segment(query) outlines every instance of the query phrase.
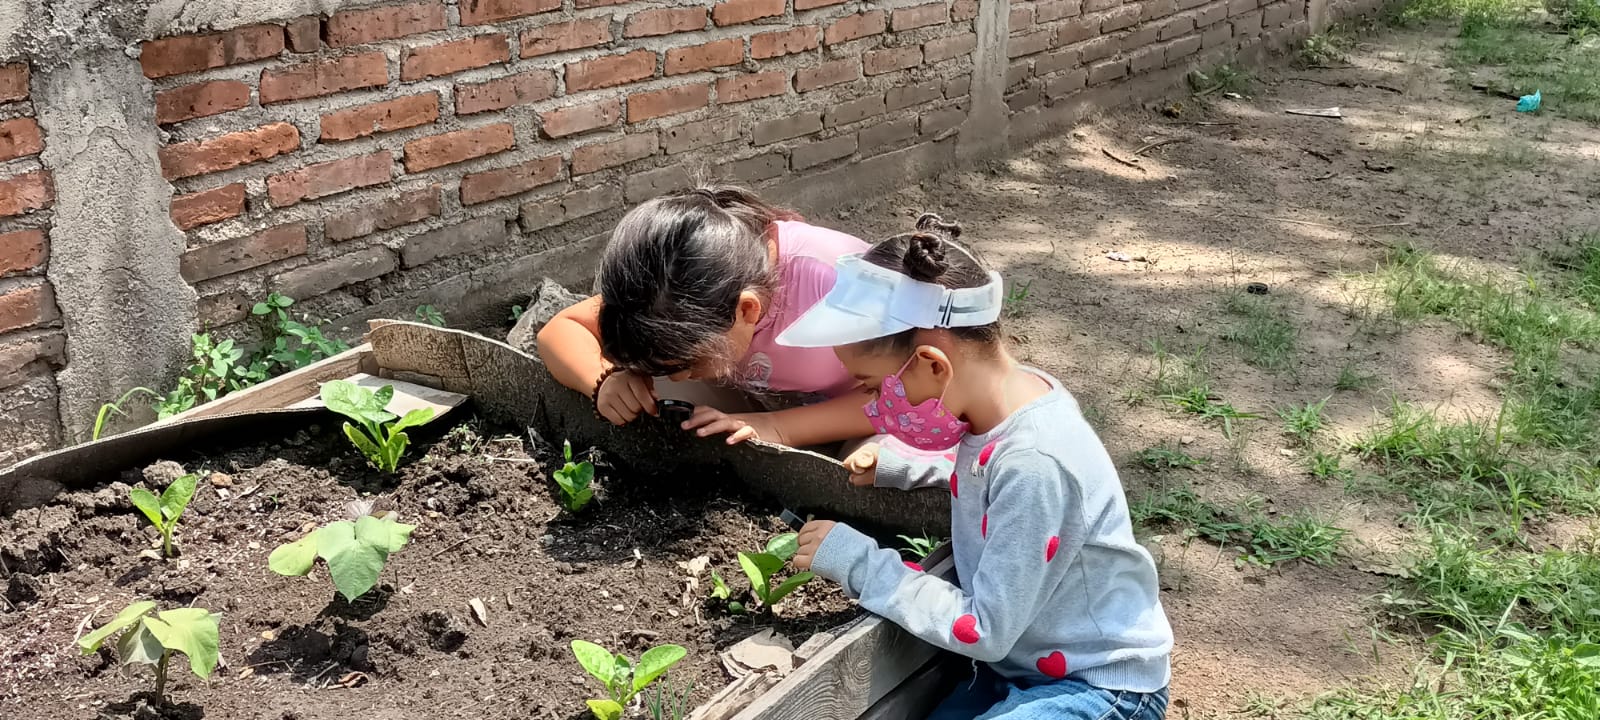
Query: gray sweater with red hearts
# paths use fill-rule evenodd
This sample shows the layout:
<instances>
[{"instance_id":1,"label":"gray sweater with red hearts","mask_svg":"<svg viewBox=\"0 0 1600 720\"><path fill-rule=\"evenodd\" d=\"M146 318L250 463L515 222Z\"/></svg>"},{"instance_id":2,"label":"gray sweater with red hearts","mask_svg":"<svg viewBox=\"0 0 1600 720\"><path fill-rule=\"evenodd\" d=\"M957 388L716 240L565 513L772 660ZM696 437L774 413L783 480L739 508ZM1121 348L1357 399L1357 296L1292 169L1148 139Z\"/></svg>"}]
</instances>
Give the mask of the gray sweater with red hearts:
<instances>
[{"instance_id":1,"label":"gray sweater with red hearts","mask_svg":"<svg viewBox=\"0 0 1600 720\"><path fill-rule=\"evenodd\" d=\"M996 672L1014 681L1037 682L1069 676L1107 690L1153 692L1168 686L1173 636L1160 602L1156 569L1148 552L1135 540L1123 491L1113 463L1071 396L1055 380L1041 373L1054 390L1018 411L989 433L964 437L949 484L952 497L952 543L959 586L904 564L895 550L880 548L873 540L844 524L835 526L816 553L812 570L837 582L866 609L887 618L930 644L990 664Z\"/></svg>"}]
</instances>

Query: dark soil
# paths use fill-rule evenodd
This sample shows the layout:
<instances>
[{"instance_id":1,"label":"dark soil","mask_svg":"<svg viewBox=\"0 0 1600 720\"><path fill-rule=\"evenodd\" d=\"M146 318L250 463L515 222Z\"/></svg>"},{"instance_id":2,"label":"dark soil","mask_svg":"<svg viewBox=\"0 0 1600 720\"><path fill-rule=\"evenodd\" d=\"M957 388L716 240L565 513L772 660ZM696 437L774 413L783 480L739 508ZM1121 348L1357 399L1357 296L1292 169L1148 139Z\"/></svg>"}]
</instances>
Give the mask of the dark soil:
<instances>
[{"instance_id":1,"label":"dark soil","mask_svg":"<svg viewBox=\"0 0 1600 720\"><path fill-rule=\"evenodd\" d=\"M784 601L777 619L734 618L705 602L705 588L686 603L683 561L704 554L737 591L745 588L735 553L761 548L770 536L786 530L767 508L716 482L663 478L625 482L601 472L598 500L575 517L559 509L548 474L553 464L517 435L494 436L470 421L415 445L398 475L388 477L366 467L335 427L314 428L289 439L180 457L128 473L98 489L64 494L54 504L0 518L5 601L0 608L0 714L40 718L155 717L140 695L151 687L147 668L120 669L108 651L83 657L73 639L137 599L155 599L165 608L193 604L220 613L222 665L208 683L186 673L186 663L175 662L165 718L258 718L585 717L583 699L599 696L597 683L583 674L567 647L577 637L635 656L655 643L685 645L690 655L673 673L676 683L694 682L694 702L702 702L728 682L716 652L771 623L795 642L854 617L856 609L831 585L815 582ZM269 552L318 524L346 517L348 502L376 495L417 527L407 548L392 557L379 586L352 604L338 597L321 566L305 578L280 577L266 567ZM129 486L142 484L158 493L181 468L203 478L178 533L179 558L163 561L139 555L157 536L127 500ZM468 603L476 597L487 607L487 628L476 622Z\"/></svg>"}]
</instances>

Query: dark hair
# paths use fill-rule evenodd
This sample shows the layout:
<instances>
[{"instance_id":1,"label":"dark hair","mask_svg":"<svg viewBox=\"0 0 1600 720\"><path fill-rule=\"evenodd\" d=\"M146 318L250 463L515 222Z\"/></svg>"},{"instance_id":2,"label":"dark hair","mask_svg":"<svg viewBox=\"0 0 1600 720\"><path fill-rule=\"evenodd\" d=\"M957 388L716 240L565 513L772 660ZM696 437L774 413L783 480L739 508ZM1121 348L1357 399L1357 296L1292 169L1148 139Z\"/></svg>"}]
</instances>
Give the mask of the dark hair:
<instances>
[{"instance_id":1,"label":"dark hair","mask_svg":"<svg viewBox=\"0 0 1600 720\"><path fill-rule=\"evenodd\" d=\"M915 231L893 236L874 245L863 257L867 262L905 275L915 280L937 284L950 289L962 289L980 287L990 281L989 270L971 250L955 243L961 234L961 225L943 221L938 215L926 213L917 218ZM1002 338L1000 321L985 325L947 328L958 340L998 347ZM910 353L916 346L917 328L867 341L862 344L875 351Z\"/></svg>"},{"instance_id":2,"label":"dark hair","mask_svg":"<svg viewBox=\"0 0 1600 720\"><path fill-rule=\"evenodd\" d=\"M601 300L599 323L602 352L618 368L653 375L666 375L686 369L700 360L726 354L726 333L732 326L741 292L754 291L769 302L776 292L777 269L769 258L767 237L775 220L798 219L797 214L767 204L751 192L735 187L710 186L680 191L645 202L627 213L616 227L602 257L597 283Z\"/></svg>"}]
</instances>

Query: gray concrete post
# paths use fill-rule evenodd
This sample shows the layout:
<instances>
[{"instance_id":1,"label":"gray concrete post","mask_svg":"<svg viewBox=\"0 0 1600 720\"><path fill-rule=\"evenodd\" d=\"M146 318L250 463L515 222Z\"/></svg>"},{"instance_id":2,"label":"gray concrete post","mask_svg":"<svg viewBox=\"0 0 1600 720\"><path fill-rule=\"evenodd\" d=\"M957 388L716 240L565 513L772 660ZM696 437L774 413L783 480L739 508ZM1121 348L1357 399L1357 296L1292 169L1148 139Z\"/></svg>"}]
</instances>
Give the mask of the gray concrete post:
<instances>
[{"instance_id":1,"label":"gray concrete post","mask_svg":"<svg viewBox=\"0 0 1600 720\"><path fill-rule=\"evenodd\" d=\"M979 8L975 23L978 43L973 56L972 82L970 92L972 105L959 137L957 156L962 163L998 156L1004 152L1009 142L1008 111L1004 100L1005 82L1008 66L1009 4L1008 0L979 0Z\"/></svg>"}]
</instances>

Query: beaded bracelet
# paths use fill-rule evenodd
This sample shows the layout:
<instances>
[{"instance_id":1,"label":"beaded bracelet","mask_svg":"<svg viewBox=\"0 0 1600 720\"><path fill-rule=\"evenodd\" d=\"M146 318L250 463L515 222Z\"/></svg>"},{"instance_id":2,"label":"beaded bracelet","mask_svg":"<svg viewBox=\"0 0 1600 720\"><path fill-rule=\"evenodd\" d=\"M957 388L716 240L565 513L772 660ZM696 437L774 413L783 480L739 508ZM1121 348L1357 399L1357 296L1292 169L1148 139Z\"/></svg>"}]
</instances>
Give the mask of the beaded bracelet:
<instances>
[{"instance_id":1,"label":"beaded bracelet","mask_svg":"<svg viewBox=\"0 0 1600 720\"><path fill-rule=\"evenodd\" d=\"M591 399L594 405L594 410L596 417L602 418L604 417L599 410L598 397L600 390L603 386L604 382L613 374L619 371L618 366L611 366L602 372L591 395Z\"/></svg>"}]
</instances>

